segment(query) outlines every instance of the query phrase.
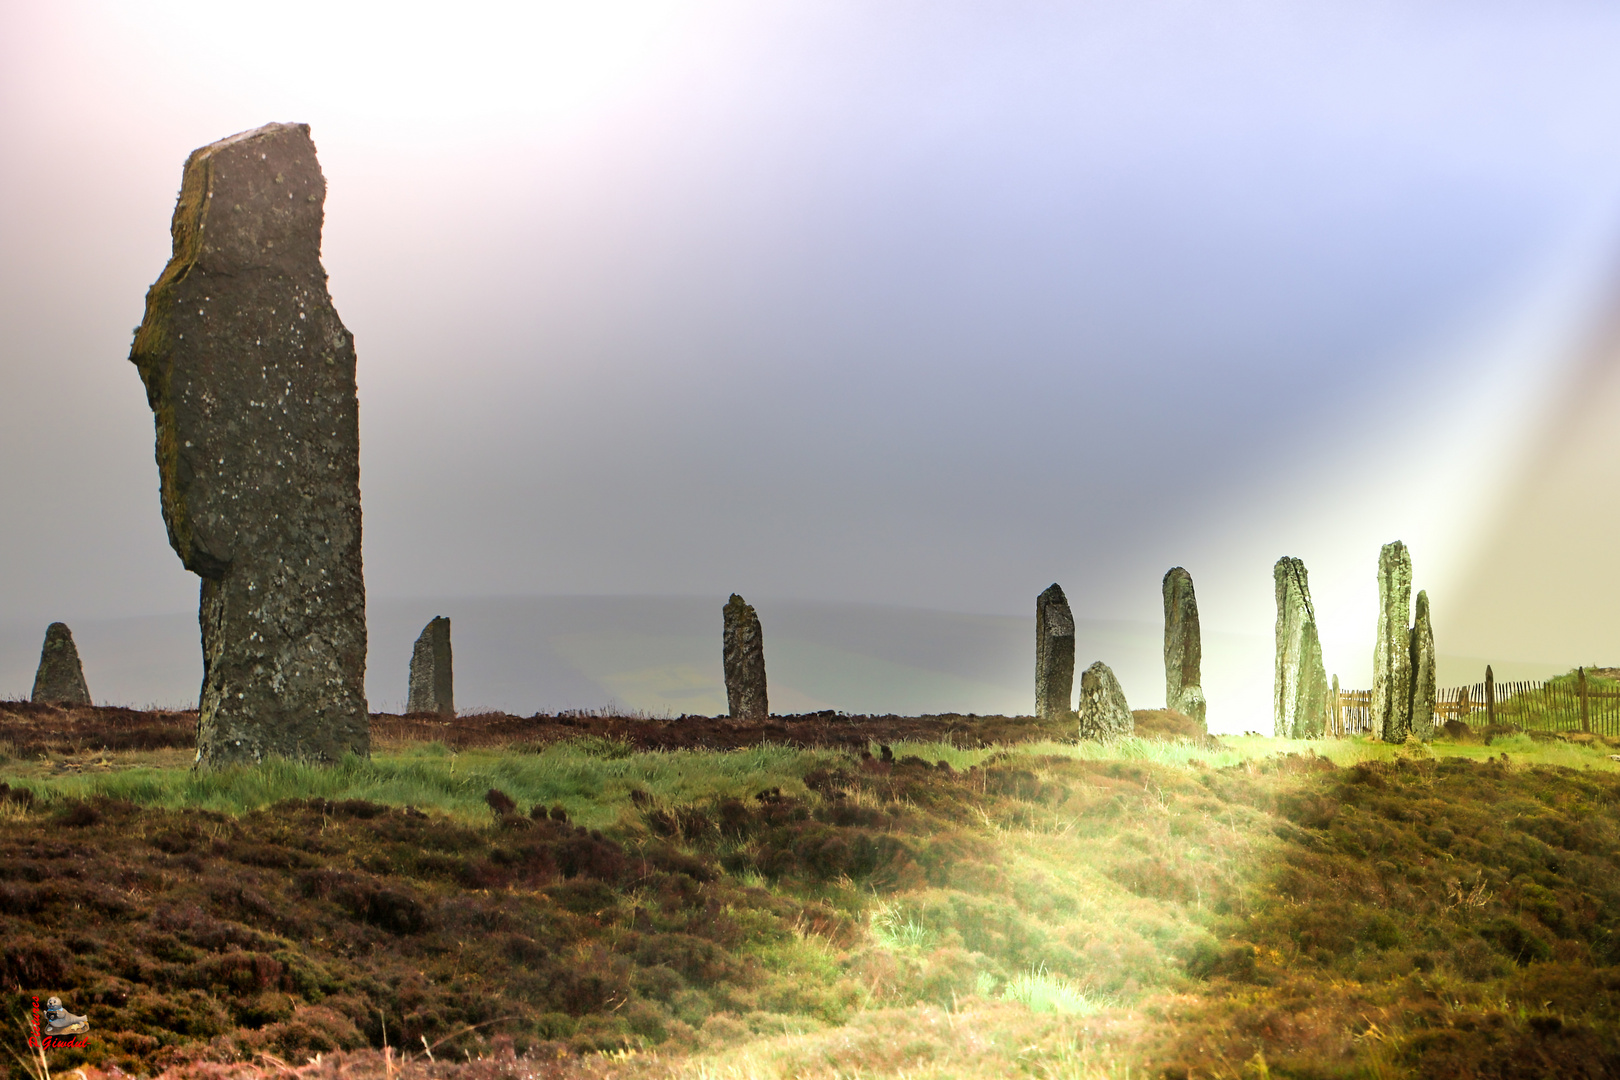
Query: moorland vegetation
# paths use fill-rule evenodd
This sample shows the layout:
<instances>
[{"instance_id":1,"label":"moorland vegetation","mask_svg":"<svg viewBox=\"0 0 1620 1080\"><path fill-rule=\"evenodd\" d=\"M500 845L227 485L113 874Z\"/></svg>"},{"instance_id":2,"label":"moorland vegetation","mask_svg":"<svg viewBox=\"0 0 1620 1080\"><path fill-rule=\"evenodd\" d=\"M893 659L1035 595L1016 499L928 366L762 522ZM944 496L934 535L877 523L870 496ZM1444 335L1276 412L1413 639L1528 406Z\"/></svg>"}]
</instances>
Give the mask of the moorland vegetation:
<instances>
[{"instance_id":1,"label":"moorland vegetation","mask_svg":"<svg viewBox=\"0 0 1620 1080\"><path fill-rule=\"evenodd\" d=\"M758 741L722 751L648 746L631 737L646 720L575 717L556 738L496 717L481 726L514 739L378 738L373 756L324 769L288 763L193 773L187 752L169 746L8 750L0 774L0 1002L14 1025L36 994L55 993L93 1022L85 1049L52 1051L50 1069L129 1074L362 1076L871 1077L1609 1076L1620 1059L1620 770L1604 741L1456 730L1431 744L1163 736L1081 744L1026 726L1024 741L985 742L964 719L945 739L875 742ZM986 721L1002 740L1018 725Z\"/></svg>"}]
</instances>

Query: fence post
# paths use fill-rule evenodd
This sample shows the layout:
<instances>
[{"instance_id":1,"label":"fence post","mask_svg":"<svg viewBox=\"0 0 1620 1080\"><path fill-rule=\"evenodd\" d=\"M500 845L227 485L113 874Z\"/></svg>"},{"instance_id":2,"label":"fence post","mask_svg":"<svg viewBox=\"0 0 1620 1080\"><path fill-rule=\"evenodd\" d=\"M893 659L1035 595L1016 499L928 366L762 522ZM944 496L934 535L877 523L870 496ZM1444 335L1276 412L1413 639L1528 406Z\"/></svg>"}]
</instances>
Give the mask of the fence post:
<instances>
[{"instance_id":1,"label":"fence post","mask_svg":"<svg viewBox=\"0 0 1620 1080\"><path fill-rule=\"evenodd\" d=\"M1456 715L1457 721L1466 723L1466 717L1470 714L1469 703L1469 687L1464 686L1460 688L1457 704Z\"/></svg>"},{"instance_id":2,"label":"fence post","mask_svg":"<svg viewBox=\"0 0 1620 1080\"><path fill-rule=\"evenodd\" d=\"M1495 707L1496 701L1494 677L1491 666L1487 665L1485 681L1485 692L1487 719L1487 725L1495 725Z\"/></svg>"}]
</instances>

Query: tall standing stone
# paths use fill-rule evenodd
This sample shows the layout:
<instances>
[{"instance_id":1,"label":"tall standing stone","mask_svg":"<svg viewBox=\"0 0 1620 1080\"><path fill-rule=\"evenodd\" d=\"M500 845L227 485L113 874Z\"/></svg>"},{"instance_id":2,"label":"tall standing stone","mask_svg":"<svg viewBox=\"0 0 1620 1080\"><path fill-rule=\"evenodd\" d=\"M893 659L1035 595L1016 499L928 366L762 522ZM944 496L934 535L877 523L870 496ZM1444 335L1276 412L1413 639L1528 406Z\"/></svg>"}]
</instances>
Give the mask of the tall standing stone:
<instances>
[{"instance_id":1,"label":"tall standing stone","mask_svg":"<svg viewBox=\"0 0 1620 1080\"><path fill-rule=\"evenodd\" d=\"M1061 719L1071 711L1075 658L1075 626L1071 610L1061 587L1055 583L1038 595L1036 610L1036 671L1035 676L1036 716L1043 719Z\"/></svg>"},{"instance_id":2,"label":"tall standing stone","mask_svg":"<svg viewBox=\"0 0 1620 1080\"><path fill-rule=\"evenodd\" d=\"M1403 742L1411 730L1412 673L1410 630L1412 568L1410 554L1402 542L1396 541L1383 546L1379 557L1378 580L1380 606L1376 637L1371 705L1372 729L1388 742Z\"/></svg>"},{"instance_id":3,"label":"tall standing stone","mask_svg":"<svg viewBox=\"0 0 1620 1080\"><path fill-rule=\"evenodd\" d=\"M1166 708L1178 711L1192 718L1207 730L1206 703L1201 687L1201 637L1197 605L1190 573L1180 566L1169 570L1162 581L1165 620L1164 653L1166 684Z\"/></svg>"},{"instance_id":4,"label":"tall standing stone","mask_svg":"<svg viewBox=\"0 0 1620 1080\"><path fill-rule=\"evenodd\" d=\"M735 592L724 607L723 650L724 675L730 716L735 719L763 720L769 717L766 675L761 624L754 608Z\"/></svg>"},{"instance_id":5,"label":"tall standing stone","mask_svg":"<svg viewBox=\"0 0 1620 1080\"><path fill-rule=\"evenodd\" d=\"M201 577L200 617L204 674L199 703L198 763L208 766L260 760L273 755L327 762L370 751L364 686L366 647L354 346L329 297L320 256L325 183L306 124L270 124L197 149L188 158L172 223L173 257L147 295L146 312L131 351L154 412L162 507L170 541L187 568Z\"/></svg>"},{"instance_id":6,"label":"tall standing stone","mask_svg":"<svg viewBox=\"0 0 1620 1080\"><path fill-rule=\"evenodd\" d=\"M1436 656L1429 601L1424 590L1417 593L1415 621L1411 636L1412 701L1411 708L1411 733L1424 741L1432 740L1435 730L1435 710L1437 695Z\"/></svg>"},{"instance_id":7,"label":"tall standing stone","mask_svg":"<svg viewBox=\"0 0 1620 1080\"><path fill-rule=\"evenodd\" d=\"M53 622L47 629L31 695L32 702L62 705L88 706L92 704L79 655L69 627L60 622Z\"/></svg>"},{"instance_id":8,"label":"tall standing stone","mask_svg":"<svg viewBox=\"0 0 1620 1080\"><path fill-rule=\"evenodd\" d=\"M1093 664L1082 672L1078 703L1079 737L1083 739L1097 739L1106 740L1134 735L1134 720L1122 688L1114 674L1106 664L1100 661Z\"/></svg>"},{"instance_id":9,"label":"tall standing stone","mask_svg":"<svg viewBox=\"0 0 1620 1080\"><path fill-rule=\"evenodd\" d=\"M1340 682L1338 675L1332 675L1329 702L1329 723L1327 734L1337 737L1341 737L1345 734L1344 729L1343 704Z\"/></svg>"},{"instance_id":10,"label":"tall standing stone","mask_svg":"<svg viewBox=\"0 0 1620 1080\"><path fill-rule=\"evenodd\" d=\"M1274 565L1274 581L1277 615L1275 631L1274 712L1274 734L1279 737L1310 738L1323 736L1328 721L1329 687L1304 563L1297 558L1283 557Z\"/></svg>"},{"instance_id":11,"label":"tall standing stone","mask_svg":"<svg viewBox=\"0 0 1620 1080\"><path fill-rule=\"evenodd\" d=\"M454 716L453 680L450 619L437 615L426 625L414 644L409 672L409 689L407 711L413 713L423 712Z\"/></svg>"}]
</instances>

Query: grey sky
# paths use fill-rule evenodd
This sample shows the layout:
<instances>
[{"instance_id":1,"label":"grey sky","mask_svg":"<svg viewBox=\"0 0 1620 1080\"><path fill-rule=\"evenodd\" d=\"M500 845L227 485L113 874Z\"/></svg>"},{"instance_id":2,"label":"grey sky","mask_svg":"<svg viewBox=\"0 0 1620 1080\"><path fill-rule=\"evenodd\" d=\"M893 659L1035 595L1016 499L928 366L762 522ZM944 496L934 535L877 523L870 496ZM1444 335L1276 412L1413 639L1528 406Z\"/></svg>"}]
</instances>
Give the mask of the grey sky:
<instances>
[{"instance_id":1,"label":"grey sky","mask_svg":"<svg viewBox=\"0 0 1620 1080\"><path fill-rule=\"evenodd\" d=\"M196 586L166 546L158 512L150 417L126 352L145 289L162 267L179 168L192 147L272 119L310 122L329 183L325 261L360 358L367 581L373 596L756 595L1025 616L1040 588L1060 580L1082 618L1154 621L1165 568L1192 570L1207 626L1262 638L1271 631L1271 562L1295 554L1311 568L1330 666L1353 682L1370 663L1372 570L1380 541L1406 539L1442 634L1489 520L1490 491L1561 376L1609 266L1620 181L1620 14L1601 4L889 4L447 6L290 4L275 26L208 4L9 4L0 9L0 397L10 406L0 432L0 613L25 623L190 611ZM1489 653L1489 627L1456 627L1471 655Z\"/></svg>"}]
</instances>

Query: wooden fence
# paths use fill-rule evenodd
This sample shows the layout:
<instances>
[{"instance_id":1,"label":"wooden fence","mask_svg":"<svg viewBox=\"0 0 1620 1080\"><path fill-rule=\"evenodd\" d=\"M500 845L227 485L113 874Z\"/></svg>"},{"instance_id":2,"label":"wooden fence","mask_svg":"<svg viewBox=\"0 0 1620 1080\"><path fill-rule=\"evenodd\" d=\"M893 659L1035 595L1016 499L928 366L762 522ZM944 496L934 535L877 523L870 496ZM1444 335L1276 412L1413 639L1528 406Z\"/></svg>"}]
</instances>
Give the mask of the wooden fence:
<instances>
[{"instance_id":1,"label":"wooden fence","mask_svg":"<svg viewBox=\"0 0 1620 1080\"><path fill-rule=\"evenodd\" d=\"M1477 728L1493 723L1509 724L1528 730L1553 732L1576 731L1620 737L1620 685L1613 680L1590 678L1584 669L1548 680L1496 682L1487 668L1487 680L1470 686L1440 688L1437 692L1435 724L1457 719ZM1342 690L1329 719L1329 734L1343 736L1373 733L1370 690Z\"/></svg>"}]
</instances>

